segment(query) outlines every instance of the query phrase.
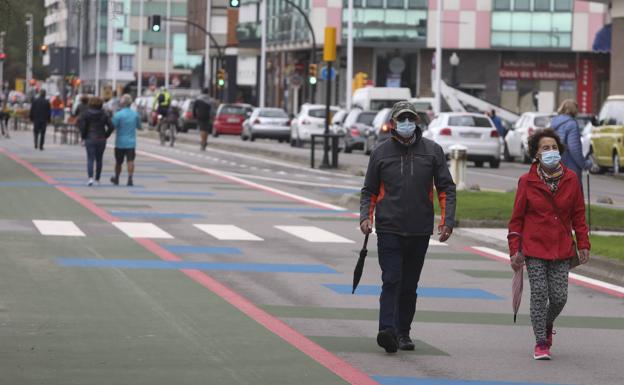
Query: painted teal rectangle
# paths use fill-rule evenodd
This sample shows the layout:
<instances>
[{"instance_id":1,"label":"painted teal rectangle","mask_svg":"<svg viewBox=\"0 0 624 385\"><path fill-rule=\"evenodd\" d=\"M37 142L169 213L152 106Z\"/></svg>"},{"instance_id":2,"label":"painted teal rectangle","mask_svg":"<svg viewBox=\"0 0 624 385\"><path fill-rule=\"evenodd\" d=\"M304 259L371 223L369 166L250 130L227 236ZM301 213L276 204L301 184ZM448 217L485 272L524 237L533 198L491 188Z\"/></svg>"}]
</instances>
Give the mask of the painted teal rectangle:
<instances>
[{"instance_id":1,"label":"painted teal rectangle","mask_svg":"<svg viewBox=\"0 0 624 385\"><path fill-rule=\"evenodd\" d=\"M504 298L480 289L468 288L443 288L419 287L417 290L418 295L422 297L437 298L448 298L471 299L500 300ZM381 292L381 287L377 285L359 285L355 292L355 295L371 295L378 296ZM324 284L324 286L340 294L347 294L351 295L352 291L352 285L336 284Z\"/></svg>"},{"instance_id":2,"label":"painted teal rectangle","mask_svg":"<svg viewBox=\"0 0 624 385\"><path fill-rule=\"evenodd\" d=\"M127 211L121 211L113 210L108 212L114 216L120 218L151 218L174 219L199 219L205 217L199 214L179 213L163 213L159 212Z\"/></svg>"}]
</instances>

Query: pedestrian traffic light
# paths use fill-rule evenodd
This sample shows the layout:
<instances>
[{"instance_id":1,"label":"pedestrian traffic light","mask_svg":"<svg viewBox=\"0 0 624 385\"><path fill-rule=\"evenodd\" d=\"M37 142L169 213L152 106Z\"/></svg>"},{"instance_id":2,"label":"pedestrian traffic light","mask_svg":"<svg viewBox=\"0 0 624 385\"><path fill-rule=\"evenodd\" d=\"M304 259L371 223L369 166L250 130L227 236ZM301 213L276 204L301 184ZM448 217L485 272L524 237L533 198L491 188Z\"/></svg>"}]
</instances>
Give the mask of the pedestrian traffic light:
<instances>
[{"instance_id":1,"label":"pedestrian traffic light","mask_svg":"<svg viewBox=\"0 0 624 385\"><path fill-rule=\"evenodd\" d=\"M352 84L352 91L365 87L368 80L368 76L366 73L362 72L358 72L354 77Z\"/></svg>"},{"instance_id":2,"label":"pedestrian traffic light","mask_svg":"<svg viewBox=\"0 0 624 385\"><path fill-rule=\"evenodd\" d=\"M2 52L1 54L0 52L0 62L3 62L6 58L6 54Z\"/></svg>"},{"instance_id":3,"label":"pedestrian traffic light","mask_svg":"<svg viewBox=\"0 0 624 385\"><path fill-rule=\"evenodd\" d=\"M219 88L223 88L225 85L225 70L223 69L219 69L217 73L217 84Z\"/></svg>"},{"instance_id":4,"label":"pedestrian traffic light","mask_svg":"<svg viewBox=\"0 0 624 385\"><path fill-rule=\"evenodd\" d=\"M317 64L311 63L309 66L308 71L309 69L309 83L312 85L316 85L317 83Z\"/></svg>"},{"instance_id":5,"label":"pedestrian traffic light","mask_svg":"<svg viewBox=\"0 0 624 385\"><path fill-rule=\"evenodd\" d=\"M46 54L46 53L48 50L48 45L46 44L41 44L40 49L40 50L42 54Z\"/></svg>"},{"instance_id":6,"label":"pedestrian traffic light","mask_svg":"<svg viewBox=\"0 0 624 385\"><path fill-rule=\"evenodd\" d=\"M239 8L240 6L240 0L229 0L229 7L234 8Z\"/></svg>"},{"instance_id":7,"label":"pedestrian traffic light","mask_svg":"<svg viewBox=\"0 0 624 385\"><path fill-rule=\"evenodd\" d=\"M161 30L161 15L153 15L151 18L151 30L154 32L160 32Z\"/></svg>"}]
</instances>

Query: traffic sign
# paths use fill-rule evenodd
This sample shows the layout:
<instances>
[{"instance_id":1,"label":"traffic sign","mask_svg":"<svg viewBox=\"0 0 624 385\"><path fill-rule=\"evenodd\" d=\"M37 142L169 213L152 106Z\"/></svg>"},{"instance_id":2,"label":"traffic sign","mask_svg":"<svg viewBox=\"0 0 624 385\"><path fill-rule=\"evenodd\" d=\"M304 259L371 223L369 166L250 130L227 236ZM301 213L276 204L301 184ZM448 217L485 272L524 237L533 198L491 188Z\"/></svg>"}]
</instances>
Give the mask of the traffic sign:
<instances>
[{"instance_id":1,"label":"traffic sign","mask_svg":"<svg viewBox=\"0 0 624 385\"><path fill-rule=\"evenodd\" d=\"M301 75L297 74L292 74L289 79L290 83L293 87L297 88L301 86L303 82L303 79Z\"/></svg>"},{"instance_id":2,"label":"traffic sign","mask_svg":"<svg viewBox=\"0 0 624 385\"><path fill-rule=\"evenodd\" d=\"M325 65L321 70L321 79L325 81L328 80L327 69L327 68ZM334 68L332 66L330 74L330 80L335 80L336 76L336 72Z\"/></svg>"}]
</instances>

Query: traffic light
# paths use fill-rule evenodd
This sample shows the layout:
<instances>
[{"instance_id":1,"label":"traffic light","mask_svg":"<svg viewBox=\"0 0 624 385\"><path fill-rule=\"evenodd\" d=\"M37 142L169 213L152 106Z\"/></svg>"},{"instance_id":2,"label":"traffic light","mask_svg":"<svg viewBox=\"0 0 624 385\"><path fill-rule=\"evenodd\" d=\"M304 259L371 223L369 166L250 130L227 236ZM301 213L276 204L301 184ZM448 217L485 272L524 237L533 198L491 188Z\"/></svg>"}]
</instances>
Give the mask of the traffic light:
<instances>
[{"instance_id":1,"label":"traffic light","mask_svg":"<svg viewBox=\"0 0 624 385\"><path fill-rule=\"evenodd\" d=\"M217 84L219 88L223 88L225 85L225 76L226 74L224 69L219 69L217 73Z\"/></svg>"},{"instance_id":2,"label":"traffic light","mask_svg":"<svg viewBox=\"0 0 624 385\"><path fill-rule=\"evenodd\" d=\"M312 85L316 85L317 83L317 64L311 63L309 66L308 71L309 69L309 83Z\"/></svg>"},{"instance_id":3,"label":"traffic light","mask_svg":"<svg viewBox=\"0 0 624 385\"><path fill-rule=\"evenodd\" d=\"M362 72L358 72L354 77L352 84L352 91L365 87L368 80L368 76L366 73Z\"/></svg>"},{"instance_id":4,"label":"traffic light","mask_svg":"<svg viewBox=\"0 0 624 385\"><path fill-rule=\"evenodd\" d=\"M44 56L48 50L48 45L46 44L41 44L40 49L41 52Z\"/></svg>"},{"instance_id":5,"label":"traffic light","mask_svg":"<svg viewBox=\"0 0 624 385\"><path fill-rule=\"evenodd\" d=\"M239 8L240 6L240 0L229 0L229 7L232 8Z\"/></svg>"},{"instance_id":6,"label":"traffic light","mask_svg":"<svg viewBox=\"0 0 624 385\"><path fill-rule=\"evenodd\" d=\"M0 62L3 62L6 58L7 57L5 53L4 52L0 52Z\"/></svg>"},{"instance_id":7,"label":"traffic light","mask_svg":"<svg viewBox=\"0 0 624 385\"><path fill-rule=\"evenodd\" d=\"M151 18L151 30L154 32L160 32L161 30L161 15L153 15Z\"/></svg>"}]
</instances>

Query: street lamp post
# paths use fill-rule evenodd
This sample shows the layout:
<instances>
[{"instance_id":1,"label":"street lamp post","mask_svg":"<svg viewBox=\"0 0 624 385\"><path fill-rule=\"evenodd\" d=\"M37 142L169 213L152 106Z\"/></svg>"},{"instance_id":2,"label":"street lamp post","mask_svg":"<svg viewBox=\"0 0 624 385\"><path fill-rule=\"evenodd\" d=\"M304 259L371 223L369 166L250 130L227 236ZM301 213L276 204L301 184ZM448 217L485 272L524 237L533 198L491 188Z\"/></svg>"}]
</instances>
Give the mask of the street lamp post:
<instances>
[{"instance_id":1,"label":"street lamp post","mask_svg":"<svg viewBox=\"0 0 624 385\"><path fill-rule=\"evenodd\" d=\"M453 87L457 88L459 84L457 74L457 69L459 65L460 61L459 57L456 52L453 52L449 60L450 66L451 64L452 74L451 82L453 86Z\"/></svg>"}]
</instances>

